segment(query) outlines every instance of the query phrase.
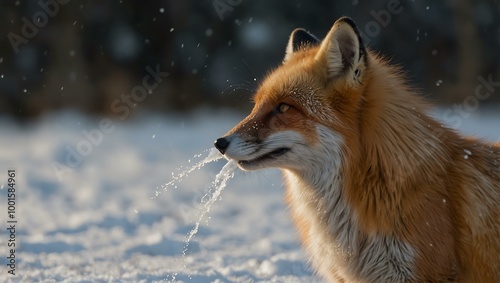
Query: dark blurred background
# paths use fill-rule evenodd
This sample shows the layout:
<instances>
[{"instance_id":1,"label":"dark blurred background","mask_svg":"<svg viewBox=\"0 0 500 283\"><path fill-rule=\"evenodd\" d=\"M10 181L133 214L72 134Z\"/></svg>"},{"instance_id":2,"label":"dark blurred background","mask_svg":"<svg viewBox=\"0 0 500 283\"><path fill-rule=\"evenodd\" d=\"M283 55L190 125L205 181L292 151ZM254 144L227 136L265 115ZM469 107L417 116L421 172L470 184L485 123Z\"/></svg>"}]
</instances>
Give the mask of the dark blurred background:
<instances>
[{"instance_id":1,"label":"dark blurred background","mask_svg":"<svg viewBox=\"0 0 500 283\"><path fill-rule=\"evenodd\" d=\"M281 62L289 34L295 27L303 27L322 38L337 18L346 15L354 19L363 33L368 46L403 66L413 84L422 90L422 94L438 104L461 103L467 96L474 95L479 76L500 82L500 2L496 0L472 1L421 1L417 0L335 1L193 0L177 1L129 0L89 1L67 0L0 1L0 113L24 119L38 117L43 113L68 108L101 115L119 116L118 105L166 113L192 110L201 106L228 107L245 111L251 108L250 97L267 72ZM140 101L125 102L122 97L129 95L138 86L143 86L144 77L152 85L151 70L160 70L162 74L161 82L143 94ZM500 89L488 99L488 104L500 101Z\"/></svg>"}]
</instances>

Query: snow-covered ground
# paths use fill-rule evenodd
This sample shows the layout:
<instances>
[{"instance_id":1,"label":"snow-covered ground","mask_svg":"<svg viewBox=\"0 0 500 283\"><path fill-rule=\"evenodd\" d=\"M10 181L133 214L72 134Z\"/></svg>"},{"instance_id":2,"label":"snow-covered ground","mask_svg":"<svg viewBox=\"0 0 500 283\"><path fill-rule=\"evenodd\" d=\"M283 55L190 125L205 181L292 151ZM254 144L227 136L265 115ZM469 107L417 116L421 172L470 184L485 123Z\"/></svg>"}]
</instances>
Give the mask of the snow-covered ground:
<instances>
[{"instance_id":1,"label":"snow-covered ground","mask_svg":"<svg viewBox=\"0 0 500 283\"><path fill-rule=\"evenodd\" d=\"M200 226L199 230L183 257L184 242L203 208L199 202L226 161L207 164L164 192L162 185L172 180L172 176L190 167L207 155L214 139L222 135L243 117L239 114L204 110L188 116L148 115L122 122L115 121L103 126L109 133L95 134L101 120L70 112L51 114L36 123L19 126L6 118L0 119L1 134L0 143L0 195L0 282L148 282L172 280L190 282L321 282L308 267L306 258L299 245L282 198L283 194L281 179L277 170L249 173L237 172ZM16 276L9 275L6 258L9 254L7 242L10 235L7 229L7 171L12 168L16 169ZM500 139L500 113L478 111L460 120L459 131L477 135L495 141ZM82 132L94 133L92 143ZM86 156L73 156L78 149Z\"/></svg>"}]
</instances>

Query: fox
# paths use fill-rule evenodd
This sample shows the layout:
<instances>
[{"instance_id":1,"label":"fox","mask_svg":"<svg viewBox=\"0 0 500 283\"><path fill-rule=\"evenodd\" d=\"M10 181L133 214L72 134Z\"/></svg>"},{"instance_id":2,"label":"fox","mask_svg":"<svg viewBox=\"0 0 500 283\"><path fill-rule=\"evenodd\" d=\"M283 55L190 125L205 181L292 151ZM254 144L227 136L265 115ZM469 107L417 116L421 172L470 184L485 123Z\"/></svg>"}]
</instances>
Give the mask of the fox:
<instances>
[{"instance_id":1,"label":"fox","mask_svg":"<svg viewBox=\"0 0 500 283\"><path fill-rule=\"evenodd\" d=\"M213 143L226 159L234 161L244 171L280 168L284 181L284 196L300 240L317 275L330 282L500 282L500 144L462 136L453 129L446 127L430 115L430 105L408 81L403 71L383 56L365 47L356 24L346 16L336 21L322 41L303 28L295 29L290 35L282 64L267 75L254 94L254 107L250 114L225 135Z\"/></svg>"}]
</instances>

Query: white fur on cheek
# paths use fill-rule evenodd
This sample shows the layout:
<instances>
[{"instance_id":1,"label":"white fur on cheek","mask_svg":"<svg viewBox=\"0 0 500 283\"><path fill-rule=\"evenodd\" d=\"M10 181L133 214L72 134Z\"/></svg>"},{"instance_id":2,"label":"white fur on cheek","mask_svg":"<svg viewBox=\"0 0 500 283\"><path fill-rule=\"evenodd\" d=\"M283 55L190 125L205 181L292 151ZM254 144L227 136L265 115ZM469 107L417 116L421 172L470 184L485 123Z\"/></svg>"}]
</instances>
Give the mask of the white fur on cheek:
<instances>
[{"instance_id":1,"label":"white fur on cheek","mask_svg":"<svg viewBox=\"0 0 500 283\"><path fill-rule=\"evenodd\" d=\"M244 139L239 133L234 133L227 137L226 137L230 142L228 147L225 153L225 157L229 159L238 160L247 159L250 155L258 150L258 146L255 142Z\"/></svg>"},{"instance_id":2,"label":"white fur on cheek","mask_svg":"<svg viewBox=\"0 0 500 283\"><path fill-rule=\"evenodd\" d=\"M360 229L355 211L349 205L344 197L342 176L339 175L342 159L341 146L343 142L342 137L325 127L320 126L317 128L319 139L319 145L313 146L308 154L304 152L306 156L303 169L299 172L288 170L283 171L291 197L291 208L296 214L305 219L310 226L308 241L306 247L311 255L313 264L319 273L333 281L339 278L364 282L398 282L412 280L414 276L411 271L413 270L412 262L415 255L410 245L387 235L367 235Z\"/></svg>"}]
</instances>

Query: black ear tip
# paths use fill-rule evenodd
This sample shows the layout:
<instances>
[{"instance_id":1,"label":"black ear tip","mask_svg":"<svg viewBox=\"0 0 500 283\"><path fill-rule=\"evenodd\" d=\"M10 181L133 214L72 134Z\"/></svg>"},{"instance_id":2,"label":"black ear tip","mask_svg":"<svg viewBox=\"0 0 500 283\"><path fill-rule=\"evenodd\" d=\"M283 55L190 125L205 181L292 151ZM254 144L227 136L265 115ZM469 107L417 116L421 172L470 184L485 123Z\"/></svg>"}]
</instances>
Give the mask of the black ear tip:
<instances>
[{"instance_id":1,"label":"black ear tip","mask_svg":"<svg viewBox=\"0 0 500 283\"><path fill-rule=\"evenodd\" d=\"M302 28L297 28L291 32L291 41L293 49L293 51L297 51L298 50L306 45L314 45L320 42L316 37L306 30Z\"/></svg>"},{"instance_id":2,"label":"black ear tip","mask_svg":"<svg viewBox=\"0 0 500 283\"><path fill-rule=\"evenodd\" d=\"M293 30L291 34L291 36L300 35L298 34L304 33L308 33L308 31L303 28L297 28Z\"/></svg>"},{"instance_id":3,"label":"black ear tip","mask_svg":"<svg viewBox=\"0 0 500 283\"><path fill-rule=\"evenodd\" d=\"M337 25L343 23L347 24L352 28L356 35L358 39L360 46L360 51L362 54L363 56L366 52L365 51L365 47L360 33L358 28L355 22L350 18L346 16L339 18L335 23L334 25Z\"/></svg>"},{"instance_id":4,"label":"black ear tip","mask_svg":"<svg viewBox=\"0 0 500 283\"><path fill-rule=\"evenodd\" d=\"M346 16L340 18L335 22L338 23L344 23L348 24L355 30L357 30L358 29L356 23L350 18Z\"/></svg>"},{"instance_id":5,"label":"black ear tip","mask_svg":"<svg viewBox=\"0 0 500 283\"><path fill-rule=\"evenodd\" d=\"M294 41L299 42L304 41L310 43L319 42L319 39L318 39L312 34L303 28L296 28L296 29L292 31L291 36L294 40Z\"/></svg>"}]
</instances>

